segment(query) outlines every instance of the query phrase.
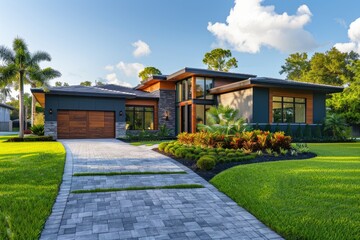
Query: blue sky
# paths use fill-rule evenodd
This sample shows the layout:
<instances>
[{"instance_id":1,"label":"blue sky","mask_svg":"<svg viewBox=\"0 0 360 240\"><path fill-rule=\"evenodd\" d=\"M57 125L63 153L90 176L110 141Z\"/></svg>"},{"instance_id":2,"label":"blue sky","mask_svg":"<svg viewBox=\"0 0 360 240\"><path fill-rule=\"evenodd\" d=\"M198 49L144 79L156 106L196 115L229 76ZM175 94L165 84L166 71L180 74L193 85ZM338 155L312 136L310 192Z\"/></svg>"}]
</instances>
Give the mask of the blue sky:
<instances>
[{"instance_id":1,"label":"blue sky","mask_svg":"<svg viewBox=\"0 0 360 240\"><path fill-rule=\"evenodd\" d=\"M238 62L239 67L230 71L255 74L259 76L281 77L278 72L286 57L293 51L306 50L310 52L329 50L335 43L349 43L348 31L350 24L360 17L360 2L356 0L341 1L337 0L328 1L318 0L239 0L235 3L231 0L79 0L46 1L42 0L27 1L8 0L0 0L2 9L0 17L0 45L11 46L12 40L17 36L24 38L28 44L30 51L43 50L51 54L53 60L43 66L50 66L60 71L63 76L58 80L78 85L81 81L93 81L101 79L108 82L134 86L138 84L137 71L143 66L155 66L165 74L172 73L186 66L203 68L202 59L205 53L215 47L220 46L231 49ZM149 46L150 53L145 51L142 56L135 57L133 53L136 48L132 44L140 40ZM267 21L262 12L265 6L273 6L276 8L269 11L272 16ZM233 14L234 23L225 23L231 9L237 6ZM208 22L223 24L209 31ZM274 18L284 13L290 18ZM251 49L244 42L254 45ZM245 13L250 15L244 17Z\"/></svg>"}]
</instances>

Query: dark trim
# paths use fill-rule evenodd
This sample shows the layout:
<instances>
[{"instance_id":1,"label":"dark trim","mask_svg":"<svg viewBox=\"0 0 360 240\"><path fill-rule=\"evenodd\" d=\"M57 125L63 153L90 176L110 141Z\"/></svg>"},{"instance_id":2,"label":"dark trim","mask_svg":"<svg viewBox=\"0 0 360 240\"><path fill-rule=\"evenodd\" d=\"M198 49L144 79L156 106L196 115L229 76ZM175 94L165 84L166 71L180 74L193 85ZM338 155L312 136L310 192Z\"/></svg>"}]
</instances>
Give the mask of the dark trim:
<instances>
[{"instance_id":1,"label":"dark trim","mask_svg":"<svg viewBox=\"0 0 360 240\"><path fill-rule=\"evenodd\" d=\"M272 109L268 109L271 111L273 111L274 107L274 103L280 103L281 105L281 122L277 122L273 121L274 118L274 113L272 113L272 117L273 119L271 119L272 123L286 123L288 122L284 122L284 103L286 104L287 103L293 104L294 109L293 116L294 122L290 122L288 123L299 124L306 124L307 110L307 99L302 97L295 97L273 96L273 98L276 97L280 97L281 99L281 101L275 101L272 99L271 98L272 104ZM295 122L296 116L296 104L299 104L304 105L305 109L304 107L305 114L304 117L305 121L303 122ZM284 97L285 98L293 98L293 101L291 102L284 102ZM304 103L300 103L295 101L296 98L304 99Z\"/></svg>"},{"instance_id":2,"label":"dark trim","mask_svg":"<svg viewBox=\"0 0 360 240\"><path fill-rule=\"evenodd\" d=\"M15 108L11 106L6 104L0 103L0 107L6 108L12 110L16 109Z\"/></svg>"}]
</instances>

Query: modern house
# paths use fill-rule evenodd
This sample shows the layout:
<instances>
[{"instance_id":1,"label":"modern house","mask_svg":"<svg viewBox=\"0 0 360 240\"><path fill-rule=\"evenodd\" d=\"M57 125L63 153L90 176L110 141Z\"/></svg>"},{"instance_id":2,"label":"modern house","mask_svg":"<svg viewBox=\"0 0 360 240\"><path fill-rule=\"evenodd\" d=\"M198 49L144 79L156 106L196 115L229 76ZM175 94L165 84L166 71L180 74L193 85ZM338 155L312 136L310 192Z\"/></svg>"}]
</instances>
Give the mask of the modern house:
<instances>
[{"instance_id":1,"label":"modern house","mask_svg":"<svg viewBox=\"0 0 360 240\"><path fill-rule=\"evenodd\" d=\"M78 86L60 87L52 87L47 91L37 88L31 90L37 100L45 109L45 133L56 138L111 138L124 136L126 131L137 130L156 130L164 123L176 133L183 132L197 132L197 123L206 123L206 110L219 104L228 105L239 110L240 116L244 118L247 123L263 125L270 124L284 126L288 124L292 125L321 123L325 117L325 100L327 94L341 92L344 88L333 86L270 78L258 77L256 75L226 72L192 68L184 68L170 75L156 75L134 88L129 88L116 85L108 85L93 87Z\"/></svg>"},{"instance_id":2,"label":"modern house","mask_svg":"<svg viewBox=\"0 0 360 240\"><path fill-rule=\"evenodd\" d=\"M8 132L12 131L12 122L10 119L10 114L11 110L15 110L14 109L13 107L6 104L0 103L0 131Z\"/></svg>"}]
</instances>

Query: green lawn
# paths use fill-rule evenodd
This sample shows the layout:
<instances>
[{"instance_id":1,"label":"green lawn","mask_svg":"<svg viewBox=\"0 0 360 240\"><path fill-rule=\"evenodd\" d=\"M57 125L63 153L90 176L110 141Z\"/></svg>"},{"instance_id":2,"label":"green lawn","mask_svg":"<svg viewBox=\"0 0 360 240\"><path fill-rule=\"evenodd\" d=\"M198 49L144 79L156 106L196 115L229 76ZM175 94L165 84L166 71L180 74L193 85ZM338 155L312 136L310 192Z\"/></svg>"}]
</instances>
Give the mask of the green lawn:
<instances>
[{"instance_id":1,"label":"green lawn","mask_svg":"<svg viewBox=\"0 0 360 240\"><path fill-rule=\"evenodd\" d=\"M19 143L0 143L0 239L37 239L47 218L51 211L52 206L57 195L59 185L61 182L63 171L65 156L65 151L62 145L57 142L21 142ZM4 137L0 137L0 142L4 140Z\"/></svg>"},{"instance_id":2,"label":"green lawn","mask_svg":"<svg viewBox=\"0 0 360 240\"><path fill-rule=\"evenodd\" d=\"M152 146L156 144L158 144L164 142L169 142L169 140L159 140L155 141L145 141L131 142L130 144L134 146L139 146L143 145L148 146Z\"/></svg>"},{"instance_id":3,"label":"green lawn","mask_svg":"<svg viewBox=\"0 0 360 240\"><path fill-rule=\"evenodd\" d=\"M253 214L263 222L287 239L360 239L360 142L356 143L308 144L311 150L317 153L318 157L309 160L287 161L265 163L244 165L232 168L217 175L211 181L215 186Z\"/></svg>"}]
</instances>

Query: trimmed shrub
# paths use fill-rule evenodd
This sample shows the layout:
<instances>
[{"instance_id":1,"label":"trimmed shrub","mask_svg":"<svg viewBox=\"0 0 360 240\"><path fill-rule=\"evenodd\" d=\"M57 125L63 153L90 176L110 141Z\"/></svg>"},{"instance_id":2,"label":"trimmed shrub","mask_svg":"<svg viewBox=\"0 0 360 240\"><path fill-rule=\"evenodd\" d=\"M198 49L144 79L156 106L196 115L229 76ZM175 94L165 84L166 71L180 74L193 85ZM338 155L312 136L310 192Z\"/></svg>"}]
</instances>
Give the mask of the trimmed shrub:
<instances>
[{"instance_id":1,"label":"trimmed shrub","mask_svg":"<svg viewBox=\"0 0 360 240\"><path fill-rule=\"evenodd\" d=\"M160 151L164 151L165 147L170 143L168 142L163 142L159 144L158 148Z\"/></svg>"},{"instance_id":2,"label":"trimmed shrub","mask_svg":"<svg viewBox=\"0 0 360 240\"><path fill-rule=\"evenodd\" d=\"M44 136L44 125L42 124L38 124L40 125L35 125L32 127L31 128L32 133L39 136Z\"/></svg>"},{"instance_id":3,"label":"trimmed shrub","mask_svg":"<svg viewBox=\"0 0 360 240\"><path fill-rule=\"evenodd\" d=\"M170 153L170 148L171 148L175 145L173 143L169 143L164 149L165 154L166 153Z\"/></svg>"},{"instance_id":4,"label":"trimmed shrub","mask_svg":"<svg viewBox=\"0 0 360 240\"><path fill-rule=\"evenodd\" d=\"M317 139L321 139L322 137L322 130L320 125L316 125L315 129L314 130L314 137Z\"/></svg>"},{"instance_id":5,"label":"trimmed shrub","mask_svg":"<svg viewBox=\"0 0 360 240\"><path fill-rule=\"evenodd\" d=\"M292 136L292 131L290 123L289 125L288 123L285 133L287 136Z\"/></svg>"},{"instance_id":6,"label":"trimmed shrub","mask_svg":"<svg viewBox=\"0 0 360 240\"><path fill-rule=\"evenodd\" d=\"M49 141L53 141L53 138L50 136L37 136L35 137L29 137L21 138L17 137L8 139L7 142L34 142Z\"/></svg>"},{"instance_id":7,"label":"trimmed shrub","mask_svg":"<svg viewBox=\"0 0 360 240\"><path fill-rule=\"evenodd\" d=\"M295 136L297 137L295 138L302 139L303 137L303 132L300 124L299 124L296 130Z\"/></svg>"},{"instance_id":8,"label":"trimmed shrub","mask_svg":"<svg viewBox=\"0 0 360 240\"><path fill-rule=\"evenodd\" d=\"M308 140L309 138L310 140L312 136L311 131L311 127L307 124L306 123L304 130L304 135L303 133L304 138Z\"/></svg>"},{"instance_id":9,"label":"trimmed shrub","mask_svg":"<svg viewBox=\"0 0 360 240\"><path fill-rule=\"evenodd\" d=\"M211 156L206 155L206 156L201 157L197 162L197 164L196 164L199 169L203 170L207 170L207 171L211 170L215 167L216 163L215 159Z\"/></svg>"}]
</instances>

